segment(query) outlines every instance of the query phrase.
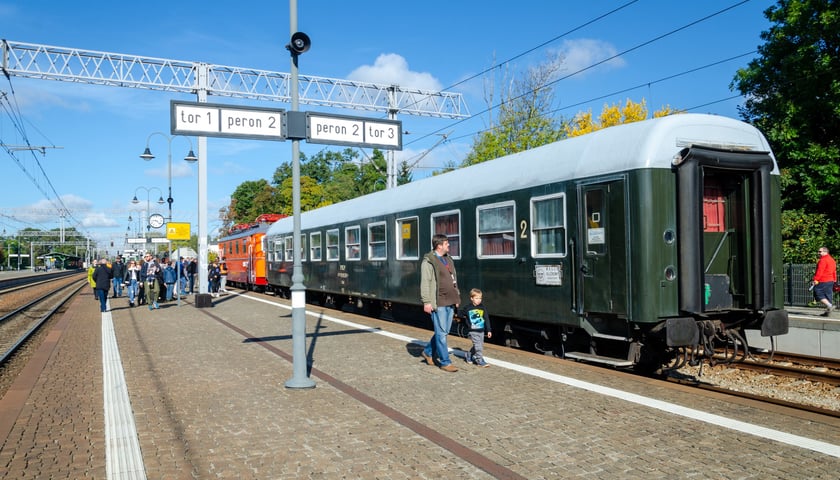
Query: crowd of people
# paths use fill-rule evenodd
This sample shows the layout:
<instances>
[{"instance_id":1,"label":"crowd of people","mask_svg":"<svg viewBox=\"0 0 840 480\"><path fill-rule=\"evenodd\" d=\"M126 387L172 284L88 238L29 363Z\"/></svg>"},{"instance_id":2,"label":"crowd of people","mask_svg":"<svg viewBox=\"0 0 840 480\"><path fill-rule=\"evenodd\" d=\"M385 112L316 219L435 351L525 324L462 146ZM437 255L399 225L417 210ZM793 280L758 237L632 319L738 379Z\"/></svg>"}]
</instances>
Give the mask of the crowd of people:
<instances>
[{"instance_id":1,"label":"crowd of people","mask_svg":"<svg viewBox=\"0 0 840 480\"><path fill-rule=\"evenodd\" d=\"M120 255L112 263L104 258L92 264L88 270L88 281L100 306L102 312L107 311L107 300L110 292L111 299L127 297L130 307L145 305L151 310L160 308L160 303L172 302L177 296L195 295L198 264L196 257L187 257L180 259L161 258L148 253L142 259L125 261ZM227 292L224 287L227 271L225 263L216 261L208 268L208 291L215 297Z\"/></svg>"}]
</instances>

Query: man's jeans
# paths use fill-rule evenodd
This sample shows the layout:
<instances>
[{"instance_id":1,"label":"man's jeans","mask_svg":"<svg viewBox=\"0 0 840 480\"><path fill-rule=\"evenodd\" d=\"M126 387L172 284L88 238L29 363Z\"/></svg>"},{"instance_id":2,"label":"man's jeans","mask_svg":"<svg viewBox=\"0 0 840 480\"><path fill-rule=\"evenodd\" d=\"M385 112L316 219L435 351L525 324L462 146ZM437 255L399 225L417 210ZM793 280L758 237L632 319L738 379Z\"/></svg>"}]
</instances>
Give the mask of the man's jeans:
<instances>
[{"instance_id":1,"label":"man's jeans","mask_svg":"<svg viewBox=\"0 0 840 480\"><path fill-rule=\"evenodd\" d=\"M453 320L454 312L453 306L439 307L431 312L431 317L434 328L434 334L423 351L433 359L438 358L441 368L451 364L450 356L448 351L447 338Z\"/></svg>"}]
</instances>

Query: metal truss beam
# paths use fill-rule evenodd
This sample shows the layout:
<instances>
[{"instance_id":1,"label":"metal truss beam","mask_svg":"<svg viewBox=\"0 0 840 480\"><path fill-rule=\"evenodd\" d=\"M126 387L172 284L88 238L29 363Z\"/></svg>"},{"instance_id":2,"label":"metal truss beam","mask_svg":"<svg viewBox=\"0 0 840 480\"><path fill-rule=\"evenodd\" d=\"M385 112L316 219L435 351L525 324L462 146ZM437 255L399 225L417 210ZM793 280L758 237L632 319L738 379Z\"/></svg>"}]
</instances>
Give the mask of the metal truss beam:
<instances>
[{"instance_id":1,"label":"metal truss beam","mask_svg":"<svg viewBox=\"0 0 840 480\"><path fill-rule=\"evenodd\" d=\"M199 77L204 71L207 75L207 95L289 103L291 75L287 73L175 60L25 43L2 40L2 69L5 75L50 80L195 94L199 88ZM372 111L388 114L398 113L443 118L465 118L470 115L460 93L435 92L404 88L394 85L384 85L312 76L298 75L299 102L312 105Z\"/></svg>"}]
</instances>

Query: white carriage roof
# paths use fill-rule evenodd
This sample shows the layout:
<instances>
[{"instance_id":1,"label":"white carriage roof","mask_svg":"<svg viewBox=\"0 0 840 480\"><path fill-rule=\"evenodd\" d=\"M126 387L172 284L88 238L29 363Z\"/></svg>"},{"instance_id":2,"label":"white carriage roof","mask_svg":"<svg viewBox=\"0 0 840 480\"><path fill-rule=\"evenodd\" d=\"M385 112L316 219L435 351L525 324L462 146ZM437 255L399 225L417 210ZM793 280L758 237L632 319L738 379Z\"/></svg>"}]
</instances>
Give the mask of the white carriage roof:
<instances>
[{"instance_id":1,"label":"white carriage roof","mask_svg":"<svg viewBox=\"0 0 840 480\"><path fill-rule=\"evenodd\" d=\"M751 125L726 117L701 114L677 114L613 127L546 145L406 184L307 212L301 214L301 228L306 229L343 222L359 218L373 218L391 213L410 212L418 208L434 205L442 205L506 191L512 191L544 184L584 178L631 170L652 168L671 169L674 157L683 149L692 145L747 151L770 152L770 147L763 135ZM267 233L271 236L292 231L294 218L287 217L273 224Z\"/></svg>"}]
</instances>

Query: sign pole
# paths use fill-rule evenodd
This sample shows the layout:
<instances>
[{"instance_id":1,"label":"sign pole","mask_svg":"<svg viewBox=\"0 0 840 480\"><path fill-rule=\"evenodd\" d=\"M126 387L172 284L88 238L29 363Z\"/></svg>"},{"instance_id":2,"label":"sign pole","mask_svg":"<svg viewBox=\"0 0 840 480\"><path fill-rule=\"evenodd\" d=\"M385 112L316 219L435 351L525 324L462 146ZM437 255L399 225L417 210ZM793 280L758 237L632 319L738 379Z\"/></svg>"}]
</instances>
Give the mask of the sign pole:
<instances>
[{"instance_id":1,"label":"sign pole","mask_svg":"<svg viewBox=\"0 0 840 480\"><path fill-rule=\"evenodd\" d=\"M293 377L284 384L286 388L315 388L315 383L308 375L305 339L306 335L305 288L303 281L300 232L301 228L300 216L301 214L299 140L295 137L292 142L293 188L293 270L291 292L292 300ZM297 112L299 107L298 76L298 48L290 43L291 63L291 112ZM297 0L290 0L290 30L293 35L297 33Z\"/></svg>"}]
</instances>

